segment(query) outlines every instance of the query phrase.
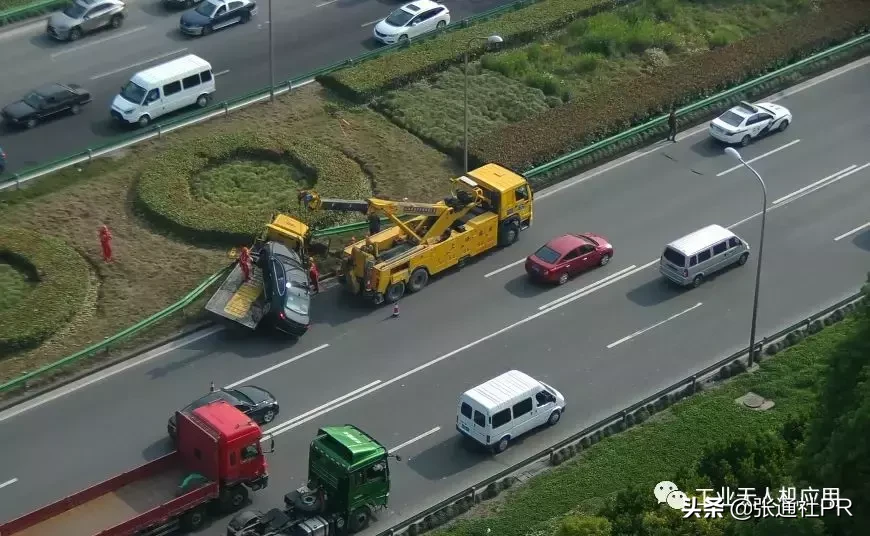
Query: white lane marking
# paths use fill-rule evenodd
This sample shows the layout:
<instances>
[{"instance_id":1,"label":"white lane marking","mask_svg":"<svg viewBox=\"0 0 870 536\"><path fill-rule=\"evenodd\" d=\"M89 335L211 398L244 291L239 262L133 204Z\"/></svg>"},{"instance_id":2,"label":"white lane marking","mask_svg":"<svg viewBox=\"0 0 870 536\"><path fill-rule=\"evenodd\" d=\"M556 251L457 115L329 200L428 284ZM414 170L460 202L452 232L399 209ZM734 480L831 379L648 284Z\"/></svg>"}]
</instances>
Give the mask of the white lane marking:
<instances>
[{"instance_id":1,"label":"white lane marking","mask_svg":"<svg viewBox=\"0 0 870 536\"><path fill-rule=\"evenodd\" d=\"M703 305L699 302L691 307L669 317L664 320L650 326L641 330L639 330L608 345L606 349L610 349L645 333L677 318Z\"/></svg>"},{"instance_id":2,"label":"white lane marking","mask_svg":"<svg viewBox=\"0 0 870 536\"><path fill-rule=\"evenodd\" d=\"M361 27L365 27L373 25L378 23L385 19L380 18L369 22L367 22L362 24Z\"/></svg>"},{"instance_id":3,"label":"white lane marking","mask_svg":"<svg viewBox=\"0 0 870 536\"><path fill-rule=\"evenodd\" d=\"M809 194L831 185L849 176L862 170L870 165L869 163L859 167L852 166L809 185L803 188L773 202L774 205L778 204L787 199L787 204Z\"/></svg>"},{"instance_id":4,"label":"white lane marking","mask_svg":"<svg viewBox=\"0 0 870 536\"><path fill-rule=\"evenodd\" d=\"M119 68L90 77L90 80L95 80L106 77L131 69L165 58L170 56L179 54L187 51L187 48L183 48L154 57Z\"/></svg>"},{"instance_id":5,"label":"white lane marking","mask_svg":"<svg viewBox=\"0 0 870 536\"><path fill-rule=\"evenodd\" d=\"M133 28L120 33L110 35L106 37L92 41L89 41L79 45L67 48L51 54L50 57L53 60L58 57L72 52L76 52L83 49L115 39L129 35L146 29L149 26L142 26Z\"/></svg>"},{"instance_id":6,"label":"white lane marking","mask_svg":"<svg viewBox=\"0 0 870 536\"><path fill-rule=\"evenodd\" d=\"M579 289L545 304L538 308L539 311L546 309L558 303L571 298L576 295L604 284L608 281L618 277L624 273L636 268L636 265L632 265L621 270Z\"/></svg>"},{"instance_id":7,"label":"white lane marking","mask_svg":"<svg viewBox=\"0 0 870 536\"><path fill-rule=\"evenodd\" d=\"M493 271L488 273L483 276L486 278L488 278L511 268L525 262L526 258L523 258Z\"/></svg>"},{"instance_id":8,"label":"white lane marking","mask_svg":"<svg viewBox=\"0 0 870 536\"><path fill-rule=\"evenodd\" d=\"M380 384L381 380L377 380L319 406L281 423L266 431L265 436L262 441L264 441L271 436L275 436L295 427L300 424L308 421L310 416L323 410L341 406L343 401L348 399L361 392L374 388Z\"/></svg>"},{"instance_id":9,"label":"white lane marking","mask_svg":"<svg viewBox=\"0 0 870 536\"><path fill-rule=\"evenodd\" d=\"M4 488L13 484L17 482L18 480L17 478L13 478L5 482L1 483L0 484L0 489Z\"/></svg>"},{"instance_id":10,"label":"white lane marking","mask_svg":"<svg viewBox=\"0 0 870 536\"><path fill-rule=\"evenodd\" d=\"M868 222L834 238L834 241L838 241L842 239L857 233L869 227L870 227L870 222Z\"/></svg>"},{"instance_id":11,"label":"white lane marking","mask_svg":"<svg viewBox=\"0 0 870 536\"><path fill-rule=\"evenodd\" d=\"M402 443L388 450L390 454L394 453L400 449L408 446L439 431L442 427L437 426L432 429Z\"/></svg>"},{"instance_id":12,"label":"white lane marking","mask_svg":"<svg viewBox=\"0 0 870 536\"><path fill-rule=\"evenodd\" d=\"M213 326L213 327L197 332L144 354L139 358L126 361L102 371L95 373L63 387L56 389L37 398L30 402L14 406L0 414L0 423L15 416L105 379L147 362L202 339L213 335L223 330L224 326Z\"/></svg>"},{"instance_id":13,"label":"white lane marking","mask_svg":"<svg viewBox=\"0 0 870 536\"><path fill-rule=\"evenodd\" d=\"M329 344L323 344L319 346L302 353L284 361L276 364L263 370L228 385L224 388L230 389L256 378L261 376L313 354L330 346Z\"/></svg>"},{"instance_id":14,"label":"white lane marking","mask_svg":"<svg viewBox=\"0 0 870 536\"><path fill-rule=\"evenodd\" d=\"M230 71L231 70L227 69L214 74L214 77L217 77L222 76L229 73Z\"/></svg>"},{"instance_id":15,"label":"white lane marking","mask_svg":"<svg viewBox=\"0 0 870 536\"><path fill-rule=\"evenodd\" d=\"M774 154L798 143L802 140L796 139L786 144L765 153L747 161L746 163L750 164L766 157ZM741 163L730 168L717 174L716 176L720 177L726 174L741 168L745 166Z\"/></svg>"},{"instance_id":16,"label":"white lane marking","mask_svg":"<svg viewBox=\"0 0 870 536\"><path fill-rule=\"evenodd\" d=\"M327 1L316 4L315 7L319 8L322 7L332 4L338 1L339 0L327 0Z\"/></svg>"}]
</instances>

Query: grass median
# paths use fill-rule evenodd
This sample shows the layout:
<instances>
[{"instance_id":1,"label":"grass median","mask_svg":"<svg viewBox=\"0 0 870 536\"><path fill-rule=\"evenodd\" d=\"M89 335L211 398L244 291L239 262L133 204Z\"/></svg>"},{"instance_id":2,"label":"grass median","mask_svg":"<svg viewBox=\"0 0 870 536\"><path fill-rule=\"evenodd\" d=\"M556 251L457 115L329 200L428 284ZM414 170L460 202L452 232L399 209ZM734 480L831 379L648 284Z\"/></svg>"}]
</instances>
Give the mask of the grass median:
<instances>
[{"instance_id":1,"label":"grass median","mask_svg":"<svg viewBox=\"0 0 870 536\"><path fill-rule=\"evenodd\" d=\"M756 371L739 376L724 384L678 403L642 424L620 434L606 438L585 450L574 459L525 483L494 500L477 506L452 525L432 533L442 536L521 536L553 534L564 517L571 514L596 515L618 492L634 487L649 490L650 496L656 483L674 479L674 474L693 470L708 448L733 440L779 429L796 415L806 415L815 407L817 395L825 377L831 355L840 348L847 348L853 338L866 335L870 322L868 316L851 316L763 362ZM753 411L734 402L749 391L773 401L776 405L767 411Z\"/></svg>"}]
</instances>

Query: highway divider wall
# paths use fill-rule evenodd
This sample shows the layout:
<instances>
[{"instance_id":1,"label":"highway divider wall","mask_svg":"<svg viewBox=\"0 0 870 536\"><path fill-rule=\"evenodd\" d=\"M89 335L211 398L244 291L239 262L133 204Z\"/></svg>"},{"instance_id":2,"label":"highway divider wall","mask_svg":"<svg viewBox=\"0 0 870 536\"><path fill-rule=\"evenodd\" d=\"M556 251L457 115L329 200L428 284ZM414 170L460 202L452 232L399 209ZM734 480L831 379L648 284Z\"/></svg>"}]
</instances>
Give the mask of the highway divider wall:
<instances>
[{"instance_id":1,"label":"highway divider wall","mask_svg":"<svg viewBox=\"0 0 870 536\"><path fill-rule=\"evenodd\" d=\"M24 5L0 11L0 28L7 25L20 21L36 17L56 10L70 3L70 0L40 0Z\"/></svg>"},{"instance_id":2,"label":"highway divider wall","mask_svg":"<svg viewBox=\"0 0 870 536\"><path fill-rule=\"evenodd\" d=\"M563 440L415 515L378 534L378 536L416 536L440 526L470 510L475 504L494 498L530 474L535 474L564 462L606 437L617 434L644 421L681 400L704 390L713 384L745 372L752 366L749 362L749 348L747 347L643 399ZM766 354L770 356L843 319L865 305L866 293L860 291L797 323L758 341L754 354L756 363Z\"/></svg>"}]
</instances>

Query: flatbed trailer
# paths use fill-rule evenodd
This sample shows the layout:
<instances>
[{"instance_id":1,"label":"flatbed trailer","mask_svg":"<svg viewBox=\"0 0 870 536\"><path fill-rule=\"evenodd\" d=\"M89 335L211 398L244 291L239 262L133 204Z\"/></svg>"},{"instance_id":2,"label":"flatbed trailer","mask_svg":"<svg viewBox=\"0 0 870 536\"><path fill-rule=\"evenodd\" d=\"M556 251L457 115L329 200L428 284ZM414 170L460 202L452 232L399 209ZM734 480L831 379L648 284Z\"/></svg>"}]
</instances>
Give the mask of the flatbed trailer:
<instances>
[{"instance_id":1,"label":"flatbed trailer","mask_svg":"<svg viewBox=\"0 0 870 536\"><path fill-rule=\"evenodd\" d=\"M169 529L176 530L180 521L179 516L217 497L220 491L218 483L207 481L185 493L180 492L182 483L189 472L185 470L177 451L67 497L7 524L0 532L3 536L120 536L169 534ZM155 530L147 531L152 526ZM170 526L164 526L168 521Z\"/></svg>"},{"instance_id":2,"label":"flatbed trailer","mask_svg":"<svg viewBox=\"0 0 870 536\"><path fill-rule=\"evenodd\" d=\"M255 263L251 264L251 278L245 283L241 266L237 262L230 273L206 305L206 309L212 313L242 325L250 329L254 329L258 326L264 315L265 298L262 269Z\"/></svg>"}]
</instances>

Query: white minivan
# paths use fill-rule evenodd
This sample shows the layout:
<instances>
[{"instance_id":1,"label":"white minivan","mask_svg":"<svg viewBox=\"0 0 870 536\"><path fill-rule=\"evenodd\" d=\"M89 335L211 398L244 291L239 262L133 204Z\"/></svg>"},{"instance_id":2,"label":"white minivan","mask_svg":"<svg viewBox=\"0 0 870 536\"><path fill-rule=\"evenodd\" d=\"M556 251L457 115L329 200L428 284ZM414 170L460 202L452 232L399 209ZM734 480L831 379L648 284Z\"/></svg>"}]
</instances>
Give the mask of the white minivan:
<instances>
[{"instance_id":1,"label":"white minivan","mask_svg":"<svg viewBox=\"0 0 870 536\"><path fill-rule=\"evenodd\" d=\"M546 424L555 426L565 409L565 399L556 389L517 370L511 370L463 393L459 398L456 428L463 435L499 453L504 451L512 440L527 432Z\"/></svg>"},{"instance_id":2,"label":"white minivan","mask_svg":"<svg viewBox=\"0 0 870 536\"><path fill-rule=\"evenodd\" d=\"M153 120L161 116L195 104L201 107L207 106L215 89L215 83L211 65L205 60L195 55L190 54L140 72L135 74L114 99L111 106L111 117L128 124L137 124L141 127L147 126Z\"/></svg>"}]
</instances>

